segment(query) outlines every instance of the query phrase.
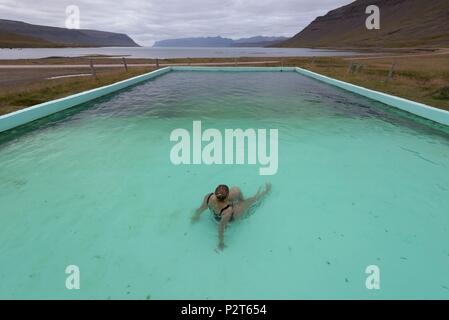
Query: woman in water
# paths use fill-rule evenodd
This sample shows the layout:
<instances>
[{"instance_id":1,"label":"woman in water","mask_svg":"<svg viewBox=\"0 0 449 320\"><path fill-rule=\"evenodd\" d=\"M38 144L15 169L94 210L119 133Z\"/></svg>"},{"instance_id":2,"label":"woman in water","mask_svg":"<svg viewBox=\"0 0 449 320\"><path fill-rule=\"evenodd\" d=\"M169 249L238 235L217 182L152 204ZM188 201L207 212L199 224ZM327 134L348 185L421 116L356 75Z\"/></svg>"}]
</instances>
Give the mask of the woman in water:
<instances>
[{"instance_id":1,"label":"woman in water","mask_svg":"<svg viewBox=\"0 0 449 320\"><path fill-rule=\"evenodd\" d=\"M207 194L204 198L201 207L197 209L192 219L192 223L198 221L202 213L208 208L211 210L215 219L219 224L219 243L218 248L223 251L224 247L224 232L228 223L243 217L249 208L261 200L271 189L271 184L267 183L264 190L259 189L256 195L245 200L239 187L234 187L230 189L225 185L219 185L216 189L214 193Z\"/></svg>"}]
</instances>

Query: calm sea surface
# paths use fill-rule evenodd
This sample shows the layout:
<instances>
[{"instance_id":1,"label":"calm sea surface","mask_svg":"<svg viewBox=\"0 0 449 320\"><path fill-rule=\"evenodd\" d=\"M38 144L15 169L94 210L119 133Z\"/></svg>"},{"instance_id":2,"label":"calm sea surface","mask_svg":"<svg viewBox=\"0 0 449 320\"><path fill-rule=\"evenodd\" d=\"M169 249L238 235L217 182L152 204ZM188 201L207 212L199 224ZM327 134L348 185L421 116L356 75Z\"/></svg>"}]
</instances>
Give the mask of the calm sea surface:
<instances>
[{"instance_id":1,"label":"calm sea surface","mask_svg":"<svg viewBox=\"0 0 449 320\"><path fill-rule=\"evenodd\" d=\"M281 57L304 56L336 56L359 55L362 53L352 52L316 49L296 48L163 48L141 47L104 47L100 48L36 48L14 49L0 49L0 59L34 59L52 57L56 56L61 57L72 57L88 55L99 55L126 56L132 58L210 58L241 57Z\"/></svg>"}]
</instances>

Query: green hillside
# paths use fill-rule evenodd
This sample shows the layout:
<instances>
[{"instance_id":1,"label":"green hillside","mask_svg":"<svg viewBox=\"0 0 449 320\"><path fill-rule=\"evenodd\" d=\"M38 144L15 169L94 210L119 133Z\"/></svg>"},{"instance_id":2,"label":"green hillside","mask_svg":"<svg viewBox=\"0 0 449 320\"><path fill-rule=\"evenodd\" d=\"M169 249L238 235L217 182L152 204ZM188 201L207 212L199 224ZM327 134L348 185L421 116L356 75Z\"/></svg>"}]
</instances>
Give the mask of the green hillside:
<instances>
[{"instance_id":1,"label":"green hillside","mask_svg":"<svg viewBox=\"0 0 449 320\"><path fill-rule=\"evenodd\" d=\"M25 36L13 33L8 32L0 31L0 48L17 48L50 47L58 47L62 46L54 43L37 38L28 36Z\"/></svg>"}]
</instances>

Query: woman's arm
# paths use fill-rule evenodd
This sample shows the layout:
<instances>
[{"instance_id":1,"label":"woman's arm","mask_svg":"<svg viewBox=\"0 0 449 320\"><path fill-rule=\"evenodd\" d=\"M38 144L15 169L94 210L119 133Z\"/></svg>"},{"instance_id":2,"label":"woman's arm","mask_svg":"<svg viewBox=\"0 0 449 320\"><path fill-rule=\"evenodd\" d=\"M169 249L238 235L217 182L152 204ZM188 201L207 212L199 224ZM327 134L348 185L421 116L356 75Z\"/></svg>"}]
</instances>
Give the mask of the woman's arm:
<instances>
[{"instance_id":1,"label":"woman's arm","mask_svg":"<svg viewBox=\"0 0 449 320\"><path fill-rule=\"evenodd\" d=\"M223 250L225 246L224 241L224 234L226 227L232 216L233 209L232 208L228 208L228 209L224 211L218 228L220 229L218 230L219 236L219 241L218 248L219 250Z\"/></svg>"},{"instance_id":2,"label":"woman's arm","mask_svg":"<svg viewBox=\"0 0 449 320\"><path fill-rule=\"evenodd\" d=\"M194 222L198 221L201 215L208 207L207 201L210 195L211 194L209 194L205 196L201 205L198 209L195 210L195 213L192 218L192 222Z\"/></svg>"}]
</instances>

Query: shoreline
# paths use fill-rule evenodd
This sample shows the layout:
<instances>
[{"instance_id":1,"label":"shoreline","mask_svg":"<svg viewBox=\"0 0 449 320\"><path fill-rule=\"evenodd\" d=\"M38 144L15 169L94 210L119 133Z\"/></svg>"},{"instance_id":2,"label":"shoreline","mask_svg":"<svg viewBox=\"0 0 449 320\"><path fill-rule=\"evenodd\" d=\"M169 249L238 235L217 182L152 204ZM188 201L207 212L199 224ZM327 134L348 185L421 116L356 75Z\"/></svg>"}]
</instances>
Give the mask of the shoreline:
<instances>
[{"instance_id":1,"label":"shoreline","mask_svg":"<svg viewBox=\"0 0 449 320\"><path fill-rule=\"evenodd\" d=\"M85 56L99 56L113 58L120 58L124 56L131 59L180 59L189 57L192 58L234 58L251 57L255 58L280 56L293 58L294 57L329 56L344 56L363 55L374 52L362 49L358 50L346 51L341 48L332 49L328 48L276 48L254 47L98 47L96 48L28 48L6 49L0 49L0 61L5 60L30 59L47 59L52 57L69 58L77 58Z\"/></svg>"},{"instance_id":2,"label":"shoreline","mask_svg":"<svg viewBox=\"0 0 449 320\"><path fill-rule=\"evenodd\" d=\"M52 64L74 64L70 61L85 61L85 59L94 59L98 62L103 63L114 61L114 59L121 62L123 58L132 63L139 63L144 64L155 63L157 59L158 61L187 60L223 60L236 59L244 61L250 59L259 61L264 60L270 60L306 58L337 58L367 60L375 57L382 58L386 57L395 58L405 56L419 56L447 54L449 52L449 48L358 48L349 47L344 48L321 47L319 48L291 48L293 49L316 50L324 50L330 52L338 52L349 53L346 55L309 55L279 56L273 55L255 56L251 55L245 56L228 56L190 57L163 58L143 57L135 57L131 54L81 54L77 56L53 56L34 58L20 58L16 59L6 58L0 58L0 67L4 65L41 64L45 64L44 62L48 61ZM195 47L183 49L204 49L208 50L213 49L234 49L231 47L227 48ZM164 47L159 47L155 49L182 49L184 48ZM45 48L19 48L10 50L32 49L47 49ZM258 49L253 46L248 48L237 48L240 49ZM108 47L87 47L90 48L110 48ZM109 47L112 48L129 48L127 47ZM0 50L9 50L8 48L0 48ZM139 47L142 48L154 48L152 47ZM137 47L128 47L132 49ZM268 49L277 49L271 47Z\"/></svg>"}]
</instances>

